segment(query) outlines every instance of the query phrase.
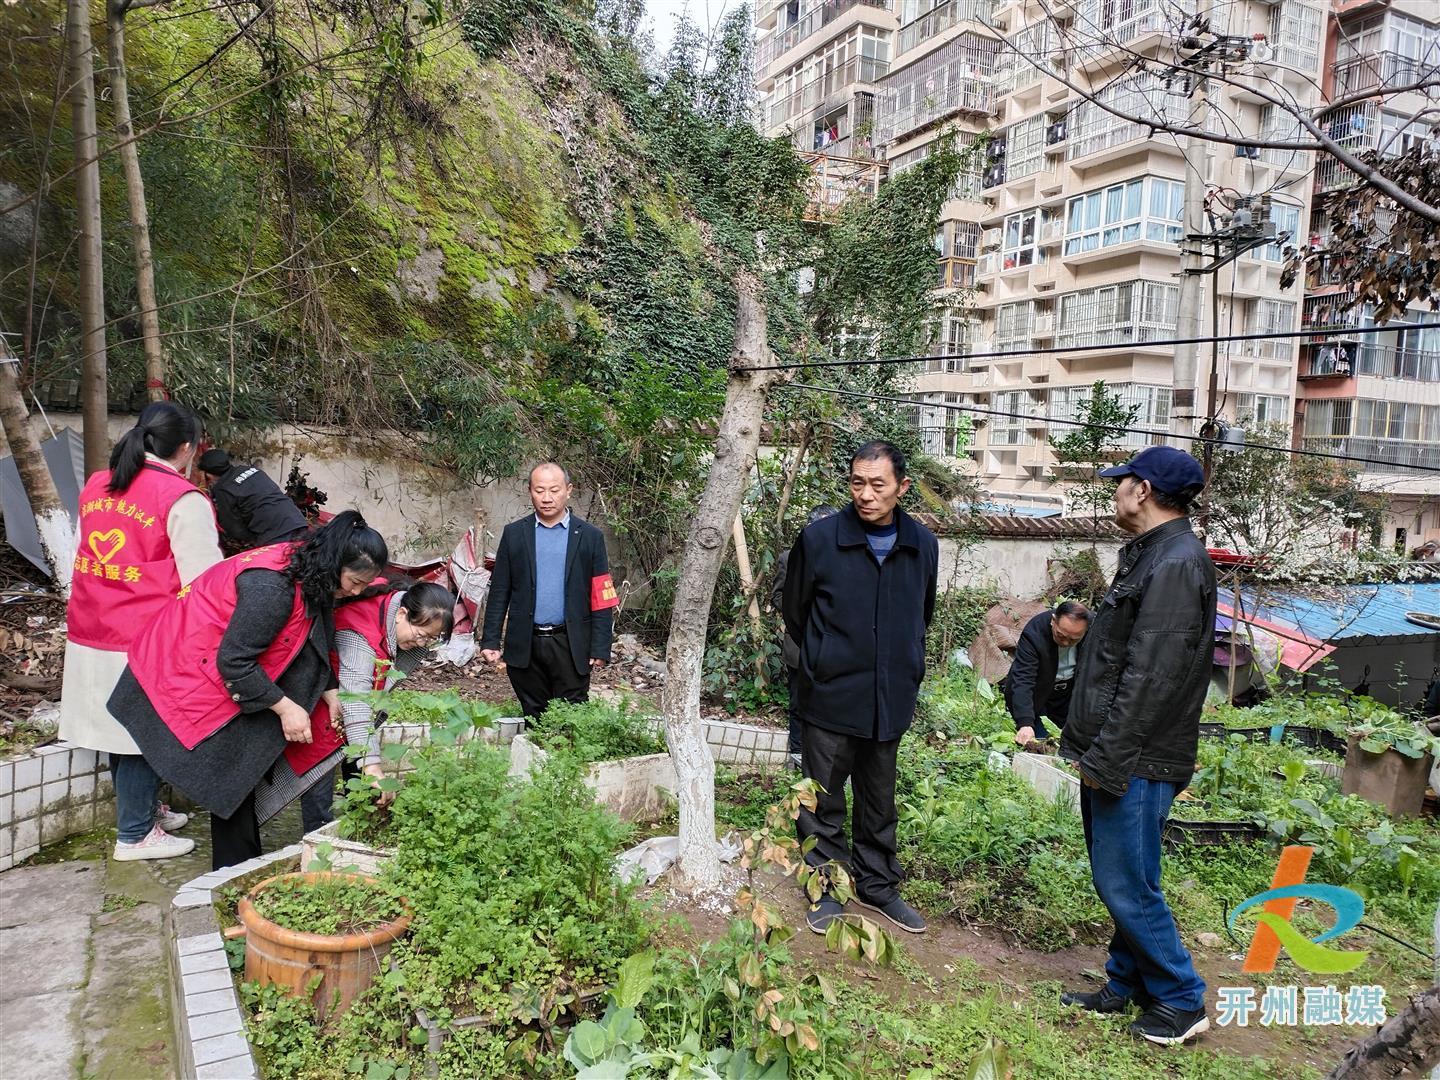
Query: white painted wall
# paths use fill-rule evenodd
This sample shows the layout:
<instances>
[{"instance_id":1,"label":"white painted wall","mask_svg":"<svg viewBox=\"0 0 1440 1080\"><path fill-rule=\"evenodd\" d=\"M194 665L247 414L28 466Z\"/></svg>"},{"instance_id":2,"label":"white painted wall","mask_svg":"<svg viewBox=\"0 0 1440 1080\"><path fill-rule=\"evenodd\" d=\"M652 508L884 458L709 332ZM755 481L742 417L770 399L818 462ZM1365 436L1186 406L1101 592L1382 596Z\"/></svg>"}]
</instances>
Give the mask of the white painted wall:
<instances>
[{"instance_id":1,"label":"white painted wall","mask_svg":"<svg viewBox=\"0 0 1440 1080\"><path fill-rule=\"evenodd\" d=\"M1040 597L1050 585L1052 564L1057 560L1088 546L1089 542L1057 541L1046 538L985 538L975 545L962 550L956 540L941 538L940 543L941 589L992 585L1002 593L1024 599ZM1096 544L1102 571L1108 580L1114 574L1121 542L1113 540L1100 540Z\"/></svg>"}]
</instances>

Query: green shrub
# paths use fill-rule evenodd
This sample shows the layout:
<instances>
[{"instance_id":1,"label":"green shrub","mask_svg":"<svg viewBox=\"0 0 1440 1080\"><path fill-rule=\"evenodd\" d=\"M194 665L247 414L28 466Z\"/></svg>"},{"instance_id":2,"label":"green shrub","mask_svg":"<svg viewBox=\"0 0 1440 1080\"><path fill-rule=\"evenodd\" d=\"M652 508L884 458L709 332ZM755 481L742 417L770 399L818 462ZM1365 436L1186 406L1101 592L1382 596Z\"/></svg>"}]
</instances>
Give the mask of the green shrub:
<instances>
[{"instance_id":1,"label":"green shrub","mask_svg":"<svg viewBox=\"0 0 1440 1080\"><path fill-rule=\"evenodd\" d=\"M664 752L666 748L663 739L651 721L634 702L623 700L618 703L595 701L580 703L555 702L531 726L530 737L548 752L564 754L583 764Z\"/></svg>"}]
</instances>

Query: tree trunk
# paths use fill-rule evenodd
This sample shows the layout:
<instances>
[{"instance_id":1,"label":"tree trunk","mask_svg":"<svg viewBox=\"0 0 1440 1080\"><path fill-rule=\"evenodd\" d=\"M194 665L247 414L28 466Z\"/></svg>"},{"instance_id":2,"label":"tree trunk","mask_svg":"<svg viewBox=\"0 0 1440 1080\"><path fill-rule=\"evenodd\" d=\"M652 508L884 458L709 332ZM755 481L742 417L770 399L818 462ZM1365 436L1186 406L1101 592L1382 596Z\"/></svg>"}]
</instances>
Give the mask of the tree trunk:
<instances>
[{"instance_id":1,"label":"tree trunk","mask_svg":"<svg viewBox=\"0 0 1440 1080\"><path fill-rule=\"evenodd\" d=\"M1355 1045L1328 1076L1326 1080L1385 1080L1402 1075L1420 1076L1440 1062L1440 985L1428 989L1412 998L1409 1005L1373 1034Z\"/></svg>"},{"instance_id":2,"label":"tree trunk","mask_svg":"<svg viewBox=\"0 0 1440 1080\"><path fill-rule=\"evenodd\" d=\"M782 532L786 513L791 499L796 481L814 433L814 424L807 424L803 427L794 459L788 470L780 493L776 518L777 534Z\"/></svg>"},{"instance_id":3,"label":"tree trunk","mask_svg":"<svg viewBox=\"0 0 1440 1080\"><path fill-rule=\"evenodd\" d=\"M676 769L679 806L679 854L674 873L676 886L697 895L715 890L720 873L714 821L714 763L705 740L699 708L702 668L709 614L732 527L742 501L750 467L758 449L766 391L776 380L777 372L736 372L735 367L765 364L768 353L765 312L756 280L744 273L737 283L739 299L732 371L706 485L682 556L667 648L667 673L662 700L668 746Z\"/></svg>"},{"instance_id":4,"label":"tree trunk","mask_svg":"<svg viewBox=\"0 0 1440 1080\"><path fill-rule=\"evenodd\" d=\"M107 0L107 52L116 131L126 184L132 228L137 292L145 361L147 396L150 401L165 400L165 366L161 343L144 181L140 167L137 142L131 140L132 127L125 62L124 21L126 9L125 0Z\"/></svg>"},{"instance_id":5,"label":"tree trunk","mask_svg":"<svg viewBox=\"0 0 1440 1080\"><path fill-rule=\"evenodd\" d=\"M100 184L94 86L93 57L89 10L86 0L67 0L67 32L75 161L86 162L77 168L77 196L81 378L85 474L107 467L109 450L101 217Z\"/></svg>"},{"instance_id":6,"label":"tree trunk","mask_svg":"<svg viewBox=\"0 0 1440 1080\"><path fill-rule=\"evenodd\" d=\"M57 591L66 600L69 596L72 565L76 545L72 521L62 504L56 487L43 456L39 443L30 427L16 360L0 336L0 423L35 518L44 556L49 565Z\"/></svg>"}]
</instances>

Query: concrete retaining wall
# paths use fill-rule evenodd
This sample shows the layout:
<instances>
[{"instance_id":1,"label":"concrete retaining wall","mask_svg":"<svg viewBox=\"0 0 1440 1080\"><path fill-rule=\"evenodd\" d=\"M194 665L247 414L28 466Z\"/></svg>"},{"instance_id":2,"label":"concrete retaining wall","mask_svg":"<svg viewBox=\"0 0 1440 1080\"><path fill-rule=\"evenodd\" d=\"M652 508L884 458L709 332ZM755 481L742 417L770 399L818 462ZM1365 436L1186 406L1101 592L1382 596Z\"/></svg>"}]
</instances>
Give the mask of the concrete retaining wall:
<instances>
[{"instance_id":1,"label":"concrete retaining wall","mask_svg":"<svg viewBox=\"0 0 1440 1080\"><path fill-rule=\"evenodd\" d=\"M587 772L586 783L595 793L596 800L626 821L648 820L661 815L677 785L674 768L668 753L638 756L592 764ZM545 761L549 754L522 733L510 745L510 776L524 776Z\"/></svg>"},{"instance_id":2,"label":"concrete retaining wall","mask_svg":"<svg viewBox=\"0 0 1440 1080\"><path fill-rule=\"evenodd\" d=\"M0 760L0 872L23 862L44 846L113 822L114 797L107 755L60 741Z\"/></svg>"}]
</instances>

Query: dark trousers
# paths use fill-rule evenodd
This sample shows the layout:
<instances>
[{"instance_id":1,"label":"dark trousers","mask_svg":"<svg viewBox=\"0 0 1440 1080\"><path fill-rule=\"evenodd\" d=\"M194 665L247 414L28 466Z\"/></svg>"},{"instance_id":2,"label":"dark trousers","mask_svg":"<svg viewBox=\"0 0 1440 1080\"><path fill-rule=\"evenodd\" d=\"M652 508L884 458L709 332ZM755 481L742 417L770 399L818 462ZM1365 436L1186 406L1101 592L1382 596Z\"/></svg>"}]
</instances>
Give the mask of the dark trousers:
<instances>
[{"instance_id":1,"label":"dark trousers","mask_svg":"<svg viewBox=\"0 0 1440 1080\"><path fill-rule=\"evenodd\" d=\"M1182 942L1172 914L1161 891L1161 832L1178 787L1172 783L1132 777L1126 795L1118 796L1086 787L1081 788L1080 806L1095 888L1115 922L1116 930L1109 949L1106 970L1111 991L1126 998L1142 987L1157 1002L1187 1011L1202 1008L1206 987Z\"/></svg>"},{"instance_id":2,"label":"dark trousers","mask_svg":"<svg viewBox=\"0 0 1440 1080\"><path fill-rule=\"evenodd\" d=\"M507 672L525 717L532 718L543 714L551 701L584 702L589 698L590 672L588 664L583 674L577 673L571 654L567 633L560 631L547 634L537 634L532 638L531 661L526 667L507 666Z\"/></svg>"},{"instance_id":3,"label":"dark trousers","mask_svg":"<svg viewBox=\"0 0 1440 1080\"><path fill-rule=\"evenodd\" d=\"M813 835L817 842L807 858L814 866L833 860L848 868L857 895L865 902L883 906L898 897L898 888L902 875L896 848L897 816L895 794L898 739L886 742L838 733L805 723L801 751L803 775L822 786L814 813L802 807L796 826L801 843ZM846 783L849 779L852 795L852 841L846 844Z\"/></svg>"},{"instance_id":4,"label":"dark trousers","mask_svg":"<svg viewBox=\"0 0 1440 1080\"><path fill-rule=\"evenodd\" d=\"M332 767L300 797L303 832L309 833L334 821L334 808L336 769ZM348 757L342 759L338 767L343 781L347 781L360 773L359 767Z\"/></svg>"},{"instance_id":5,"label":"dark trousers","mask_svg":"<svg viewBox=\"0 0 1440 1080\"><path fill-rule=\"evenodd\" d=\"M227 818L211 814L212 869L217 870L244 862L262 855L259 823L256 814L253 790L241 803L233 815Z\"/></svg>"},{"instance_id":6,"label":"dark trousers","mask_svg":"<svg viewBox=\"0 0 1440 1080\"><path fill-rule=\"evenodd\" d=\"M789 696L787 753L801 754L804 723L795 710L795 702L797 697L798 669L787 667L787 683Z\"/></svg>"}]
</instances>

